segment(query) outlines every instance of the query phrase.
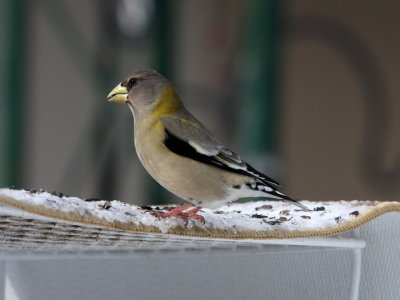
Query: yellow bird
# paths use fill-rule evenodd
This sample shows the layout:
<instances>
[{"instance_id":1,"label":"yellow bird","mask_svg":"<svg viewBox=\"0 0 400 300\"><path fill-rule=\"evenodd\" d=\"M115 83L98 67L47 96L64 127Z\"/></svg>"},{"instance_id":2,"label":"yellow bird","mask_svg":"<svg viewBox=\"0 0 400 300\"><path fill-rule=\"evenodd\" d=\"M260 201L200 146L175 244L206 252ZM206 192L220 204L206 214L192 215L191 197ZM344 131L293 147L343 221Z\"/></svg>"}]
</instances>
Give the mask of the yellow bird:
<instances>
[{"instance_id":1,"label":"yellow bird","mask_svg":"<svg viewBox=\"0 0 400 300\"><path fill-rule=\"evenodd\" d=\"M197 214L201 207L214 208L244 197L268 197L290 202L304 210L308 208L277 190L279 183L253 168L238 155L226 147L201 123L186 109L171 82L154 70L140 70L127 77L110 92L107 98L109 102L124 103L128 105L133 115L134 121L134 141L137 154L146 171L160 184L169 191L190 203L177 208L160 216L163 217L191 217L200 221L205 220ZM184 213L192 205L196 206Z\"/></svg>"}]
</instances>

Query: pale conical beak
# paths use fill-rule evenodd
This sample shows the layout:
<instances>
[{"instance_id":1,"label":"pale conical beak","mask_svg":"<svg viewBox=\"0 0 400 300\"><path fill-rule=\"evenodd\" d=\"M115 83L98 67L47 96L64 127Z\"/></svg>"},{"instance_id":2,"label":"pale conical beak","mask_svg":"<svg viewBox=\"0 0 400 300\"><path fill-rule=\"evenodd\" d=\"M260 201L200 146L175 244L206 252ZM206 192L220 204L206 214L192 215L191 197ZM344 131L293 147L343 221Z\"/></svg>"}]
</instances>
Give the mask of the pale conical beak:
<instances>
[{"instance_id":1,"label":"pale conical beak","mask_svg":"<svg viewBox=\"0 0 400 300\"><path fill-rule=\"evenodd\" d=\"M128 89L120 84L119 84L108 94L107 99L109 102L122 103L126 103L128 100Z\"/></svg>"}]
</instances>

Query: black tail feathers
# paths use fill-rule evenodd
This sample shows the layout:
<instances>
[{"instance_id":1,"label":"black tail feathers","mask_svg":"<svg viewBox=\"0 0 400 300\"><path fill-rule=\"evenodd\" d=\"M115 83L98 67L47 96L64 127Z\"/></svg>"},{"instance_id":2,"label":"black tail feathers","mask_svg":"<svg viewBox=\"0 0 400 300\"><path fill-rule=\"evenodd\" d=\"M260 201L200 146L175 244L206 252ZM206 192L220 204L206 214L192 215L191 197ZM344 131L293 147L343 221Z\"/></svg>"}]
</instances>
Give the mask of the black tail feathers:
<instances>
[{"instance_id":1,"label":"black tail feathers","mask_svg":"<svg viewBox=\"0 0 400 300\"><path fill-rule=\"evenodd\" d=\"M313 211L307 207L299 202L298 200L295 200L283 194L277 193L279 195L276 195L281 197L283 201L290 203L298 207L304 211Z\"/></svg>"}]
</instances>

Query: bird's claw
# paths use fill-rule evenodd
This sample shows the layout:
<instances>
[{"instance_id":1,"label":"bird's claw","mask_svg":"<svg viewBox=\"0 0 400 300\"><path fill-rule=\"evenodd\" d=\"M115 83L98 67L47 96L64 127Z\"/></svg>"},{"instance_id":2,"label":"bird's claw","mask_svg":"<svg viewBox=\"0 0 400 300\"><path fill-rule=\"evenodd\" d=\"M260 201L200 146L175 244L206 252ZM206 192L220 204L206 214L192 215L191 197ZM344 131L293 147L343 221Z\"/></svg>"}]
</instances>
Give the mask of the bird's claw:
<instances>
[{"instance_id":1,"label":"bird's claw","mask_svg":"<svg viewBox=\"0 0 400 300\"><path fill-rule=\"evenodd\" d=\"M194 207L194 208L190 210L186 213L185 212L187 218L191 218L200 222L204 224L205 224L205 220L203 216L197 214L197 212L201 210L201 208L199 207ZM187 220L186 223L187 225Z\"/></svg>"}]
</instances>

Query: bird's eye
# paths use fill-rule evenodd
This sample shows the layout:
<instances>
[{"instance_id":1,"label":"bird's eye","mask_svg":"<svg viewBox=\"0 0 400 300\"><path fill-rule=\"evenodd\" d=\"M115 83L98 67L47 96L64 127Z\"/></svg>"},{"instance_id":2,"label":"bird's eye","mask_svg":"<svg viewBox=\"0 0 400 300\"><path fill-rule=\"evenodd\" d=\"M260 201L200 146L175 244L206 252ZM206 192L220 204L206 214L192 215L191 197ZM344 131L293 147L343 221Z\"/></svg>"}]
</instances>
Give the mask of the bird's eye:
<instances>
[{"instance_id":1,"label":"bird's eye","mask_svg":"<svg viewBox=\"0 0 400 300\"><path fill-rule=\"evenodd\" d=\"M128 87L129 89L136 85L137 83L137 79L133 78L132 78L130 79L129 79L128 83Z\"/></svg>"}]
</instances>

